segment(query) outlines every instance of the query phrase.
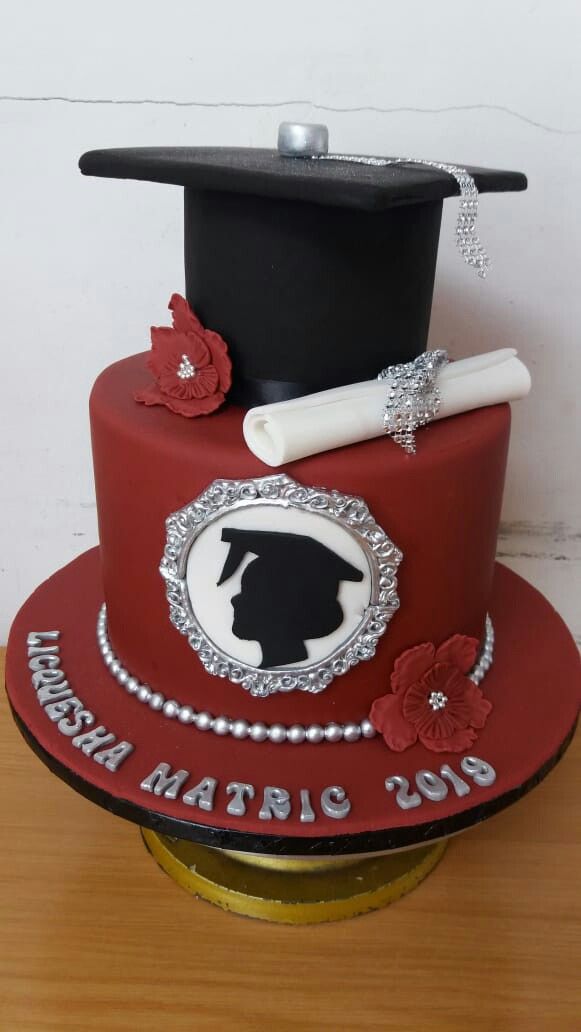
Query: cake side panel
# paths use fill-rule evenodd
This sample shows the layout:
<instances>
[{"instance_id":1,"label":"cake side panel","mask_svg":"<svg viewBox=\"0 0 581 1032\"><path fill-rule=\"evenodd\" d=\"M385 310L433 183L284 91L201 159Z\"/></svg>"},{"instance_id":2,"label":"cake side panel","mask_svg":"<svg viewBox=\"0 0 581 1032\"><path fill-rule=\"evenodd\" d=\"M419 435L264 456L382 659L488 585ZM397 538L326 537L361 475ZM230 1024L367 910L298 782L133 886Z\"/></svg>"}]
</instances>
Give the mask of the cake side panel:
<instances>
[{"instance_id":1,"label":"cake side panel","mask_svg":"<svg viewBox=\"0 0 581 1032\"><path fill-rule=\"evenodd\" d=\"M418 434L418 455L408 456L392 442L383 438L301 460L273 472L247 450L242 437L243 411L231 407L211 417L189 420L172 414L163 408L138 405L132 395L149 381L143 354L115 364L99 377L91 397L91 418L104 590L112 645L128 670L156 690L201 709L256 721L294 723L360 720L367 715L372 700L387 691L394 662L403 651L426 640L437 645L457 632L481 639L490 596L510 425L510 410L506 404L437 422ZM364 498L375 520L404 555L398 571L399 608L378 643L375 656L338 677L320 695L296 691L263 699L253 697L239 685L208 673L186 639L170 623L165 586L158 570L166 539L166 519L194 500L217 478L258 479L280 471L304 486L317 486ZM276 596L282 621L285 613L285 583Z\"/></svg>"}]
</instances>

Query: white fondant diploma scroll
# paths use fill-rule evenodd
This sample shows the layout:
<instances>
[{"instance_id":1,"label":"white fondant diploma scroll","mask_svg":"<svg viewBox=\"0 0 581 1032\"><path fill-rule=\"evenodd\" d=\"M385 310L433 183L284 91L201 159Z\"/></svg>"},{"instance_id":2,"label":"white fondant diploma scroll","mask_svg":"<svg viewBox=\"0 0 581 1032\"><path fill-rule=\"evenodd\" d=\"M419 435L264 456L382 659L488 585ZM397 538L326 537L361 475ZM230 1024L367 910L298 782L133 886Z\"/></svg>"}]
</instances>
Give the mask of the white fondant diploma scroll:
<instances>
[{"instance_id":1,"label":"white fondant diploma scroll","mask_svg":"<svg viewBox=\"0 0 581 1032\"><path fill-rule=\"evenodd\" d=\"M287 401L250 409L245 418L242 430L249 449L267 465L275 467L304 457L380 436L384 433L383 414L387 393L386 381L366 381ZM526 397L530 390L531 383L529 371L518 358L516 349L502 349L485 354L452 362L444 368L437 378L441 401L436 420L482 407Z\"/></svg>"}]
</instances>

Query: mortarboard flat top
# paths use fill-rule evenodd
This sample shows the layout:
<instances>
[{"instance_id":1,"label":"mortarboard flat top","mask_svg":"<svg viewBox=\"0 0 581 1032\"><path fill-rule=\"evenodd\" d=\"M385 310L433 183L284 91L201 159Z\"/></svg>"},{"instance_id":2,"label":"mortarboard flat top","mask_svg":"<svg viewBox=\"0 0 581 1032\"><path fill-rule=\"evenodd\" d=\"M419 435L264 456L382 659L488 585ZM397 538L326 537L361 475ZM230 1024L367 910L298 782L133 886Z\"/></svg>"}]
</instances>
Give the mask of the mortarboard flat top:
<instances>
[{"instance_id":1,"label":"mortarboard flat top","mask_svg":"<svg viewBox=\"0 0 581 1032\"><path fill-rule=\"evenodd\" d=\"M457 175L429 164L362 165L356 157L327 154L328 132L325 126L284 123L279 127L279 150L221 147L154 147L93 150L81 156L79 165L84 175L175 184L184 188L184 242L186 297L200 319L227 340L235 374L229 400L248 407L374 378L384 366L412 360L426 347L443 199L459 194ZM519 172L466 168L481 193L526 190L526 177Z\"/></svg>"},{"instance_id":2,"label":"mortarboard flat top","mask_svg":"<svg viewBox=\"0 0 581 1032\"><path fill-rule=\"evenodd\" d=\"M379 167L336 161L282 156L277 150L221 147L149 147L94 150L83 154L78 165L84 175L174 184L200 191L214 191L302 201L366 211L381 211L391 207L426 201L437 201L459 193L458 185L450 174L432 167L417 165L399 165ZM480 193L526 190L526 176L520 172L486 169L463 166L472 175Z\"/></svg>"}]
</instances>

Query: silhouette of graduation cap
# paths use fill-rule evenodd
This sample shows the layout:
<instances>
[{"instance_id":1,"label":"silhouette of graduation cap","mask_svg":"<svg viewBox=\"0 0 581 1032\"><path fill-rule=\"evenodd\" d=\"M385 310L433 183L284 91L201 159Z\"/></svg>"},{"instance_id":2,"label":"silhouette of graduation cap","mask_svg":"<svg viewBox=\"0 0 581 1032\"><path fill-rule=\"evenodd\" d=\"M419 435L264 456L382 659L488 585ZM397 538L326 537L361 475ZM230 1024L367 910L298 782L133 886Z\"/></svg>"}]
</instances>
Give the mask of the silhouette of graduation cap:
<instances>
[{"instance_id":1,"label":"silhouette of graduation cap","mask_svg":"<svg viewBox=\"0 0 581 1032\"><path fill-rule=\"evenodd\" d=\"M410 361L426 349L443 200L460 192L454 178L443 169L419 165L383 167L292 157L275 149L212 147L152 147L97 150L83 154L79 166L84 175L174 184L185 189L185 275L187 300L205 325L221 334L228 344L234 375L229 400L247 406L277 401L375 377L387 365ZM526 189L526 178L521 173L468 167L480 193Z\"/></svg>"},{"instance_id":2,"label":"silhouette of graduation cap","mask_svg":"<svg viewBox=\"0 0 581 1032\"><path fill-rule=\"evenodd\" d=\"M332 585L335 594L341 581L359 582L363 580L364 573L342 558L321 542L308 536L282 532L223 528L221 539L231 545L218 583L218 587L231 577L239 567L248 553L252 553L267 563L270 573L285 579L311 577L314 572L319 580Z\"/></svg>"}]
</instances>

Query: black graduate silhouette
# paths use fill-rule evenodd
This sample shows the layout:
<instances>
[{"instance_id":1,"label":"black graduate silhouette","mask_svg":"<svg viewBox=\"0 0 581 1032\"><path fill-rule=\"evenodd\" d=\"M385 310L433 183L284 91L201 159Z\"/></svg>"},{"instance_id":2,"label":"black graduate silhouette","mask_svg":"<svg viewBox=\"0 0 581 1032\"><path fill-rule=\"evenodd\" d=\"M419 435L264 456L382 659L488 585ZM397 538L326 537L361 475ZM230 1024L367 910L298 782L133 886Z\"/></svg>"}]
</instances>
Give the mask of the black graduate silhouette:
<instances>
[{"instance_id":1,"label":"black graduate silhouette","mask_svg":"<svg viewBox=\"0 0 581 1032\"><path fill-rule=\"evenodd\" d=\"M241 578L241 591L231 599L234 611L232 631L240 639L258 641L262 649L261 668L265 669L292 664L309 658L304 641L328 636L341 625L345 615L337 597L340 581L360 582L365 574L320 542L310 537L291 533L223 528L221 538L231 546L217 585L223 584L235 573L249 552L257 556L246 568Z\"/></svg>"}]
</instances>

